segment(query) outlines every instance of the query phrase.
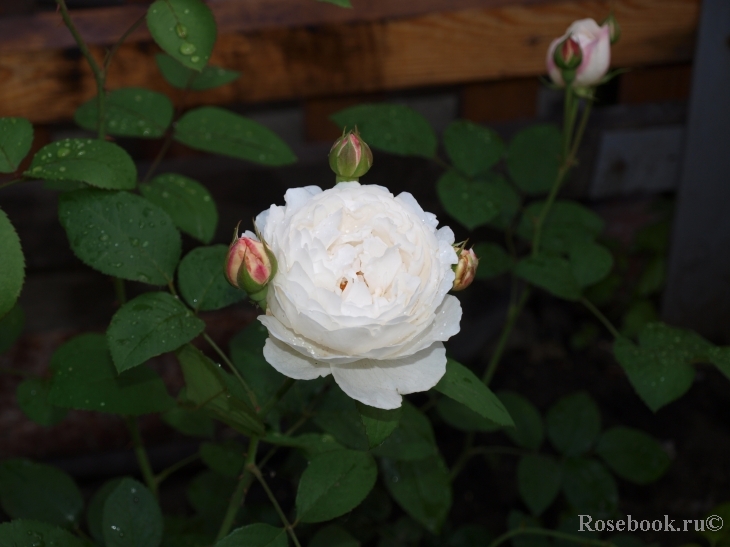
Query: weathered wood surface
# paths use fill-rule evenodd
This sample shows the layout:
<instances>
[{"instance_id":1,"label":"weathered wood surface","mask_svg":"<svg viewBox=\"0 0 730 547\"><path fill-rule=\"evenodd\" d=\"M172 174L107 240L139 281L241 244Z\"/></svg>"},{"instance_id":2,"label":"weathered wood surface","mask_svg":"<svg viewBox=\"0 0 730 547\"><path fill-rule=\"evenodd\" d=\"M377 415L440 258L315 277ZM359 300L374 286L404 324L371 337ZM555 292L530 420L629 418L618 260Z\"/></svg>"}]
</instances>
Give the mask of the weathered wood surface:
<instances>
[{"instance_id":1,"label":"weathered wood surface","mask_svg":"<svg viewBox=\"0 0 730 547\"><path fill-rule=\"evenodd\" d=\"M613 9L623 28L622 41L614 48L613 65L625 67L681 62L692 56L700 0L579 0L467 9L400 18L300 28L276 28L220 35L211 63L242 71L243 77L229 86L187 96L186 104L274 101L441 85L543 74L545 49L575 19L590 17L600 19ZM10 51L0 53L0 116L24 116L37 123L67 119L77 106L95 94L93 79L83 59L67 50ZM110 89L126 86L142 86L172 93L179 105L183 95L170 89L160 76L154 60L157 47L145 41L122 46L107 80ZM100 57L104 49L98 45L94 50Z\"/></svg>"}]
</instances>

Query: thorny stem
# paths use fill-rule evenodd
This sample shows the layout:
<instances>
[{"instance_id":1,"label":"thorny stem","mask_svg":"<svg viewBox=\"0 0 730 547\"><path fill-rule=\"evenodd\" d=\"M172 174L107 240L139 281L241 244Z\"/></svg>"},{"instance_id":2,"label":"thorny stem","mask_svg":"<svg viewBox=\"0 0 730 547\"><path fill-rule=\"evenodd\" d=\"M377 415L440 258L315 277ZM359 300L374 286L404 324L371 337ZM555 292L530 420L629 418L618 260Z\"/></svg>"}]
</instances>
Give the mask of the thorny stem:
<instances>
[{"instance_id":1,"label":"thorny stem","mask_svg":"<svg viewBox=\"0 0 730 547\"><path fill-rule=\"evenodd\" d=\"M259 468L253 463L246 466L246 469L250 471L259 482L273 505L292 541L296 547L302 547L294 531L294 526L288 520L271 490L265 480Z\"/></svg>"},{"instance_id":2,"label":"thorny stem","mask_svg":"<svg viewBox=\"0 0 730 547\"><path fill-rule=\"evenodd\" d=\"M243 378L237 369L228 357L214 341L210 337L207 333L203 333L203 337L206 341L227 365L240 382L247 394L251 403L255 409L259 408L258 402L255 394L248 384Z\"/></svg>"},{"instance_id":3,"label":"thorny stem","mask_svg":"<svg viewBox=\"0 0 730 547\"><path fill-rule=\"evenodd\" d=\"M143 23L146 17L146 12L144 12L123 34L106 54L103 64L103 67L105 74L108 69L113 57L126 39Z\"/></svg>"},{"instance_id":4,"label":"thorny stem","mask_svg":"<svg viewBox=\"0 0 730 547\"><path fill-rule=\"evenodd\" d=\"M606 328L610 332L613 337L617 339L621 337L620 332L616 328L595 305L586 298L581 296L581 302L587 309L593 313L596 317Z\"/></svg>"},{"instance_id":5,"label":"thorny stem","mask_svg":"<svg viewBox=\"0 0 730 547\"><path fill-rule=\"evenodd\" d=\"M539 535L556 538L570 542L599 547L616 547L613 543L606 541L590 539L583 536L579 536L568 533L532 527L526 527L524 528L519 528L506 532L494 540L488 547L497 547L506 541L516 536L523 535Z\"/></svg>"},{"instance_id":6,"label":"thorny stem","mask_svg":"<svg viewBox=\"0 0 730 547\"><path fill-rule=\"evenodd\" d=\"M136 418L129 416L127 419L127 424L132 440L136 457L145 482L147 486L155 497L156 499L158 495L158 485L142 440Z\"/></svg>"},{"instance_id":7,"label":"thorny stem","mask_svg":"<svg viewBox=\"0 0 730 547\"><path fill-rule=\"evenodd\" d=\"M255 465L255 460L259 441L259 437L253 436L250 439L246 460L246 465L234 492L231 497L225 513L224 518L216 538L216 543L229 533L234 524L236 515L245 498L249 488L253 480L253 476L247 467L250 465Z\"/></svg>"},{"instance_id":8,"label":"thorny stem","mask_svg":"<svg viewBox=\"0 0 730 547\"><path fill-rule=\"evenodd\" d=\"M198 453L195 453L173 464L156 475L155 481L158 486L166 479L171 475L189 464L195 461L200 457Z\"/></svg>"}]
</instances>

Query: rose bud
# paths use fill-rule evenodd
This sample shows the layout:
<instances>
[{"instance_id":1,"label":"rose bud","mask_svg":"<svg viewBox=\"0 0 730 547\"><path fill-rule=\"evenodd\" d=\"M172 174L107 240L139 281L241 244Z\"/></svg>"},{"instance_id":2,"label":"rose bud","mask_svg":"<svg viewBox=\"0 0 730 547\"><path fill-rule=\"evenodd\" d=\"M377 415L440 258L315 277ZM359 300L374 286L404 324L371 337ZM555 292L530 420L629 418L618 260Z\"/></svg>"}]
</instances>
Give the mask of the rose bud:
<instances>
[{"instance_id":1,"label":"rose bud","mask_svg":"<svg viewBox=\"0 0 730 547\"><path fill-rule=\"evenodd\" d=\"M563 87L567 83L574 87L588 87L598 85L607 73L610 63L611 30L608 24L600 26L592 19L585 19L574 22L568 29L565 35L554 40L548 49L546 63L551 78L556 85ZM573 68L561 68L558 64L558 60L564 61L566 67L575 62L571 42L577 42L582 54L577 65ZM571 55L570 63L566 55ZM560 46L561 51L556 52Z\"/></svg>"},{"instance_id":2,"label":"rose bud","mask_svg":"<svg viewBox=\"0 0 730 547\"><path fill-rule=\"evenodd\" d=\"M463 290L471 284L475 277L479 261L473 249L465 249L463 244L453 246L458 256L458 263L453 267L455 272L455 278L453 283L452 290L457 291Z\"/></svg>"},{"instance_id":3,"label":"rose bud","mask_svg":"<svg viewBox=\"0 0 730 547\"><path fill-rule=\"evenodd\" d=\"M334 144L329 153L329 162L330 166L335 173L337 182L358 181L370 168L373 162L373 156L369 147L361 138L356 129L343 134Z\"/></svg>"},{"instance_id":4,"label":"rose bud","mask_svg":"<svg viewBox=\"0 0 730 547\"><path fill-rule=\"evenodd\" d=\"M269 282L275 275L277 268L277 261L270 249L252 233L247 231L240 238L234 239L230 247L225 269L226 276L230 284L245 291L254 302L265 308L266 289Z\"/></svg>"},{"instance_id":5,"label":"rose bud","mask_svg":"<svg viewBox=\"0 0 730 547\"><path fill-rule=\"evenodd\" d=\"M621 29L613 13L612 13L603 21L602 26L608 26L610 33L610 41L612 45L618 42L620 38L621 34Z\"/></svg>"}]
</instances>

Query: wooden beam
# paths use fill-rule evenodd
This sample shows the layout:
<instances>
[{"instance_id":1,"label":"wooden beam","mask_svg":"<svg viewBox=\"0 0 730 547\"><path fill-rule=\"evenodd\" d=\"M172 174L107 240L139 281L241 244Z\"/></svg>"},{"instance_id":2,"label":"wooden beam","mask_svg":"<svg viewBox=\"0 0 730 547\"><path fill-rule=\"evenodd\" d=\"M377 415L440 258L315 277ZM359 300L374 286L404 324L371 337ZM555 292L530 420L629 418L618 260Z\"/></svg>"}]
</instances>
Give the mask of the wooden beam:
<instances>
[{"instance_id":1,"label":"wooden beam","mask_svg":"<svg viewBox=\"0 0 730 547\"><path fill-rule=\"evenodd\" d=\"M691 59L700 0L580 0L462 10L390 20L320 26L312 28L283 28L220 35L211 63L242 71L243 77L228 86L187 96L186 106L207 103L255 102L375 92L424 86L435 86L543 74L546 47L555 36L561 35L573 20L588 17L600 19L613 9L623 28L621 43L614 47L613 65L624 67L683 62ZM94 95L94 84L86 64L77 54L56 50L7 52L0 53L0 116L24 116L35 122L50 122L69 118L74 108ZM179 104L182 95L169 87L160 77L154 59L157 47L145 41L122 46L107 80L110 89L126 86L142 86L170 93ZM95 51L101 57L102 48L97 47Z\"/></svg>"}]
</instances>

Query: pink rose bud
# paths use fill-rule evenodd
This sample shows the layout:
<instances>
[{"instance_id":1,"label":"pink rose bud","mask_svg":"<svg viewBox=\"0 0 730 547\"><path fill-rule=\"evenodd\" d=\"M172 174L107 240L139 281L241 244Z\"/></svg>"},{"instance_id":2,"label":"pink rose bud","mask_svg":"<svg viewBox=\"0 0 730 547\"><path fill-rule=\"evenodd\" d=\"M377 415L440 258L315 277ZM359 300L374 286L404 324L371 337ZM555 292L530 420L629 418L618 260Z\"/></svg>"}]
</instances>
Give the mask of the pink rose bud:
<instances>
[{"instance_id":1,"label":"pink rose bud","mask_svg":"<svg viewBox=\"0 0 730 547\"><path fill-rule=\"evenodd\" d=\"M329 162L330 166L335 173L337 182L343 182L356 181L369 170L373 162L373 156L369 147L361 138L356 129L343 134L334 144L329 153Z\"/></svg>"},{"instance_id":2,"label":"pink rose bud","mask_svg":"<svg viewBox=\"0 0 730 547\"><path fill-rule=\"evenodd\" d=\"M577 88L595 86L601 82L608 71L610 63L611 30L608 24L600 26L592 19L584 19L575 22L569 27L565 35L554 40L548 49L546 61L548 72L553 82L562 87L567 84ZM562 68L558 63L564 62L566 67L570 67L577 57L573 56L569 59L565 56L573 54L573 45L569 42L576 42L582 54L574 68Z\"/></svg>"},{"instance_id":3,"label":"pink rose bud","mask_svg":"<svg viewBox=\"0 0 730 547\"><path fill-rule=\"evenodd\" d=\"M570 36L566 38L556 47L553 55L553 59L557 67L563 70L575 70L581 63L583 55L580 45L577 41Z\"/></svg>"},{"instance_id":4,"label":"pink rose bud","mask_svg":"<svg viewBox=\"0 0 730 547\"><path fill-rule=\"evenodd\" d=\"M454 266L455 278L453 283L452 290L459 291L468 287L474 280L478 266L479 261L473 249L465 249L463 244L457 244L454 247L458 257L458 263Z\"/></svg>"},{"instance_id":5,"label":"pink rose bud","mask_svg":"<svg viewBox=\"0 0 730 547\"><path fill-rule=\"evenodd\" d=\"M610 33L610 42L612 45L618 42L620 38L621 34L621 29L613 13L612 13L603 21L602 26L608 26Z\"/></svg>"},{"instance_id":6,"label":"pink rose bud","mask_svg":"<svg viewBox=\"0 0 730 547\"><path fill-rule=\"evenodd\" d=\"M226 276L230 284L245 291L257 304L262 296L265 300L265 289L270 280L274 277L277 267L277 262L271 250L251 232L245 232L240 238L234 239L230 247L225 270Z\"/></svg>"}]
</instances>

